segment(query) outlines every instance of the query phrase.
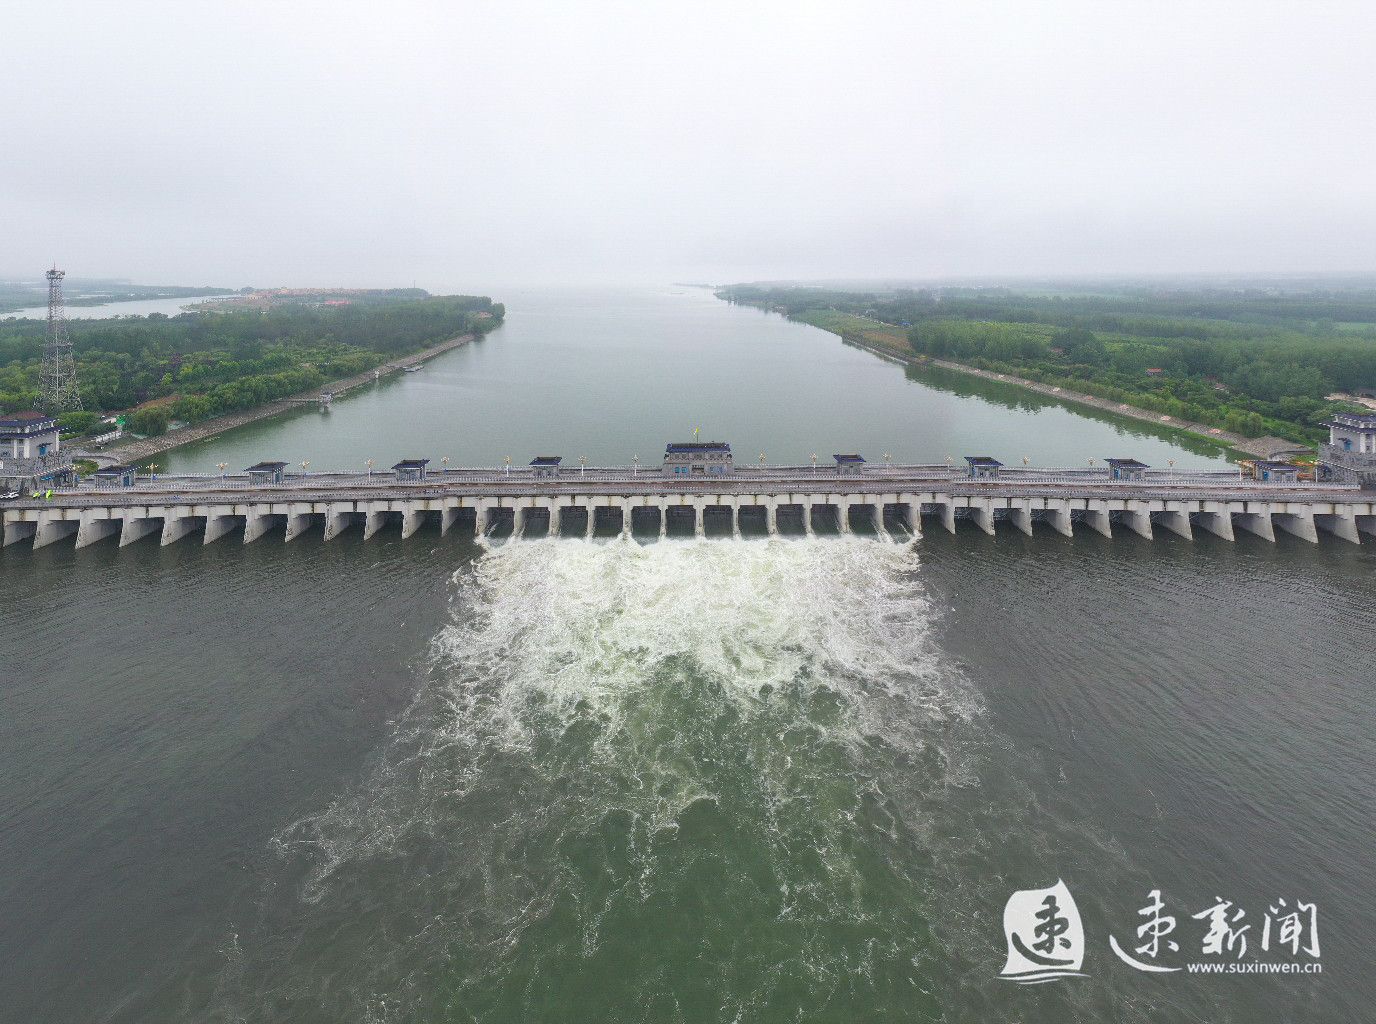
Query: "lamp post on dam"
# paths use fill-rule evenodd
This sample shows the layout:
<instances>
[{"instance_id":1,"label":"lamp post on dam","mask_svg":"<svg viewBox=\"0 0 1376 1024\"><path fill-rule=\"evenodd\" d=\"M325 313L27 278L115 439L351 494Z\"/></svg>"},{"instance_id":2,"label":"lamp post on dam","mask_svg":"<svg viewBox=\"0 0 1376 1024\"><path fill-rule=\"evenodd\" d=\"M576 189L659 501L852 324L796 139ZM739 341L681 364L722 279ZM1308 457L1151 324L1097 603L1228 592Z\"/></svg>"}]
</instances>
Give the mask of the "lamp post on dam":
<instances>
[{"instance_id":1,"label":"lamp post on dam","mask_svg":"<svg viewBox=\"0 0 1376 1024\"><path fill-rule=\"evenodd\" d=\"M1199 530L1230 541L1239 530L1273 542L1278 531L1315 543L1323 534L1358 544L1363 533L1376 536L1376 494L1336 468L1318 482L1301 481L1273 466L1250 478L1239 472L1158 470L1132 459L1108 457L1087 468L1008 467L984 454L932 465L869 464L860 453L836 453L830 465L736 465L727 442L669 443L661 466L593 467L564 468L559 455L538 455L526 466L433 469L427 458L402 459L388 473L289 472L285 461L262 461L235 475L139 477L130 466L111 467L45 496L22 498L0 505L4 544L30 543L37 548L68 538L81 548L107 539L122 546L156 534L164 545L197 536L207 543L235 536L248 543L275 534L290 541L317 530L326 541L358 528L366 539L393 525L407 538L431 521L445 534L458 527L479 535L509 528L513 536L591 536L601 532L704 535L710 522L726 533L886 532L885 524L919 537L926 521L955 533L961 521L990 535L1009 528L1031 535L1041 528L1070 538L1079 527L1110 538L1127 532L1150 540L1160 529L1190 539Z\"/></svg>"}]
</instances>

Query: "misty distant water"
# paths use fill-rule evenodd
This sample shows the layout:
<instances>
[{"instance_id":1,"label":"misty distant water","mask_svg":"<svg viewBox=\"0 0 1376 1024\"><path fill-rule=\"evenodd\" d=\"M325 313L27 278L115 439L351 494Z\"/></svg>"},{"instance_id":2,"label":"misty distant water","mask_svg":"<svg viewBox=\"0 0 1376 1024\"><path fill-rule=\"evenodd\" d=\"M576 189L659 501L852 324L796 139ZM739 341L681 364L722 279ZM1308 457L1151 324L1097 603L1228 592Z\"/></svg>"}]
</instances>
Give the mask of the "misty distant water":
<instances>
[{"instance_id":1,"label":"misty distant water","mask_svg":"<svg viewBox=\"0 0 1376 1024\"><path fill-rule=\"evenodd\" d=\"M67 319L101 319L113 317L144 316L152 314L177 315L185 311L185 307L193 304L226 298L220 295L209 295L111 302L92 305L75 305L68 302L65 306ZM10 317L19 318L46 319L48 311L46 303L8 312L0 312L0 321Z\"/></svg>"},{"instance_id":2,"label":"misty distant water","mask_svg":"<svg viewBox=\"0 0 1376 1024\"><path fill-rule=\"evenodd\" d=\"M1353 610L1376 602L1376 548L1324 542L1115 537L962 529L904 544L856 537L477 543L460 532L264 541L0 550L0 664L6 666L0 748L0 1021L753 1022L757 1021L1234 1022L1361 1019L1376 996L1369 965L1373 765L1372 631ZM169 459L184 469L273 455L330 467L418 454L485 462L542 451L620 462L694 426L781 461L848 448L926 459L973 452L1075 462L1127 450L1149 462L1216 463L1160 437L940 377L930 386L821 332L688 292L506 295L511 321L493 336L335 407L241 430ZM1258 925L1269 900L1312 901L1319 907L1324 973L1304 976L1162 977L1135 972L1108 952L1107 935L1130 936L1154 887L1178 915L1180 942L1200 944L1193 913L1230 898ZM996 980L1006 952L1001 915L1010 892L1062 880L1077 897L1090 941L1083 978L1027 989Z\"/></svg>"}]
</instances>

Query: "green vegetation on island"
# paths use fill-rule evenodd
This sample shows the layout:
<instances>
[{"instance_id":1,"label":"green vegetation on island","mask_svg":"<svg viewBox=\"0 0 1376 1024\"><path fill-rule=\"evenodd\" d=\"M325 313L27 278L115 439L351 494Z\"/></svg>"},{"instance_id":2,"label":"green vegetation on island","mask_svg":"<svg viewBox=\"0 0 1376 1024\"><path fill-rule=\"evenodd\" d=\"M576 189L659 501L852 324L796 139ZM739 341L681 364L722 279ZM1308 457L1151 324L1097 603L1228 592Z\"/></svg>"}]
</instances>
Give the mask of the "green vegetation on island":
<instances>
[{"instance_id":1,"label":"green vegetation on island","mask_svg":"<svg viewBox=\"0 0 1376 1024\"><path fill-rule=\"evenodd\" d=\"M1354 407L1329 396L1376 387L1376 288L1224 288L1078 287L1074 292L1020 291L1009 288L958 288L857 291L795 286L732 285L717 292L724 300L758 306L903 356L926 355L1025 378L1253 437L1270 434L1310 444L1327 436L1320 422L1336 410Z\"/></svg>"},{"instance_id":2,"label":"green vegetation on island","mask_svg":"<svg viewBox=\"0 0 1376 1024\"><path fill-rule=\"evenodd\" d=\"M69 321L84 411L63 414L63 428L79 434L99 429L98 411L133 410L126 424L132 432L149 435L163 433L172 421L191 423L235 411L247 409L377 367L391 360L464 334L486 332L501 324L505 308L486 297L464 296L429 297L407 289L407 297L336 305L289 303L266 308ZM36 401L46 324L43 320L0 320L0 409L32 408Z\"/></svg>"}]
</instances>

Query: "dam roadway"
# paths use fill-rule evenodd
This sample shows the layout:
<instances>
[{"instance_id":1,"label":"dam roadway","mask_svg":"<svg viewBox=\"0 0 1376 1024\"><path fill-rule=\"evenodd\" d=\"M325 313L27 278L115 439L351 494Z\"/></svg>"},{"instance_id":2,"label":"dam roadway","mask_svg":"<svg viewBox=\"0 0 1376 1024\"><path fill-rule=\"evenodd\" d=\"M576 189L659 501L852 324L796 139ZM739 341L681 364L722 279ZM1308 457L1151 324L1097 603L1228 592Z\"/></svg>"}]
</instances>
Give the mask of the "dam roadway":
<instances>
[{"instance_id":1,"label":"dam roadway","mask_svg":"<svg viewBox=\"0 0 1376 1024\"><path fill-rule=\"evenodd\" d=\"M478 535L508 531L517 536L592 536L597 532L705 535L709 520L717 531L796 534L861 532L921 534L924 518L953 533L962 519L988 534L1010 528L1031 535L1038 525L1070 538L1078 527L1110 537L1124 531L1149 539L1160 529L1191 539L1197 529L1231 541L1239 530L1273 542L1278 530L1316 544L1322 534L1354 544L1376 534L1376 493L1347 483L1263 482L1232 472L1140 472L1134 479L1116 479L1110 469L993 468L985 477L946 465L865 465L852 470L813 466L737 466L723 473L685 475L661 467L453 469L430 471L420 461L391 473L286 473L279 463L274 474L105 478L0 505L4 546L25 543L37 548L68 539L81 548L104 541L123 546L155 535L163 545L197 537L206 543L237 536L249 543L274 534L289 541L318 530L326 541L357 528L368 538L389 527L408 538L429 521L445 533L457 527Z\"/></svg>"}]
</instances>

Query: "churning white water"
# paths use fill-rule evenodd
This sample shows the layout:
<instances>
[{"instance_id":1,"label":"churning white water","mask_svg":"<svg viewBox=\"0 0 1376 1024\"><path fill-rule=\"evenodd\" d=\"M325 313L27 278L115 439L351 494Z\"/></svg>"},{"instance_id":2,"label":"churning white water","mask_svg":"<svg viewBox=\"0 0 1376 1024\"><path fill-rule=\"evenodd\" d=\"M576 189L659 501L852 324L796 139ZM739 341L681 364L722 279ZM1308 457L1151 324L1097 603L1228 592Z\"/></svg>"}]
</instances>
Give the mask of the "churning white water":
<instances>
[{"instance_id":1,"label":"churning white water","mask_svg":"<svg viewBox=\"0 0 1376 1024\"><path fill-rule=\"evenodd\" d=\"M302 839L303 828L326 856L317 864L316 881L323 881L342 858L369 851L399 835L397 820L376 820L399 810L393 798L379 799L408 766L422 775L404 786L435 786L452 796L482 783L493 758L521 755L526 768L538 766L551 736L582 728L579 755L590 765L606 758L644 776L682 739L702 727L701 715L727 713L738 729L806 729L835 744L854 745L876 740L915 749L929 743L942 725L966 720L980 707L975 690L940 657L933 640L934 610L917 577L918 557L914 547L845 537L762 541L674 540L642 545L625 538L604 542L550 539L498 544L454 574L452 623L434 639L429 683L400 723L375 777L365 789L289 831L286 842ZM425 801L403 800L415 812L425 813Z\"/></svg>"},{"instance_id":2,"label":"churning white water","mask_svg":"<svg viewBox=\"0 0 1376 1024\"><path fill-rule=\"evenodd\" d=\"M663 945L662 963L693 963L698 945L754 943L760 975L735 979L719 996L737 1009L761 998L786 975L801 993L851 971L910 971L923 936L899 919L918 913L928 884L913 874L911 848L927 843L922 801L965 783L957 736L979 711L973 689L940 656L932 637L934 611L917 578L917 555L910 546L840 538L639 543L547 540L497 545L455 573L452 621L434 640L424 686L365 780L326 809L286 829L276 840L285 865L271 904L285 917L255 942L258 957L293 957L299 948L342 950L332 997L341 1013L352 1005L348 992L392 992L391 1008L365 1007L381 1020L419 1007L402 994L420 974L440 972L471 1001L510 999L527 984L560 985L571 971L605 970L621 984L644 987L625 998L650 999L666 984L656 968L637 980L620 967L652 932ZM285 997L254 968L247 1006ZM843 921L865 939L843 942L831 931Z\"/></svg>"},{"instance_id":3,"label":"churning white water","mask_svg":"<svg viewBox=\"0 0 1376 1024\"><path fill-rule=\"evenodd\" d=\"M935 714L968 713L970 691L954 692L932 649L932 608L916 578L917 556L913 548L851 538L738 543L689 539L642 545L624 539L603 544L549 540L502 544L455 575L455 622L436 639L436 657L451 671L450 690L460 707L472 700L518 729L528 725L527 712L534 706L566 714L581 704L617 719L625 699L650 684L664 666L683 661L719 688L725 699L750 703L782 688L825 686L835 691L854 715L846 723L860 730L881 725L871 717L876 699L901 696ZM452 727L462 732L468 725L457 715Z\"/></svg>"}]
</instances>

